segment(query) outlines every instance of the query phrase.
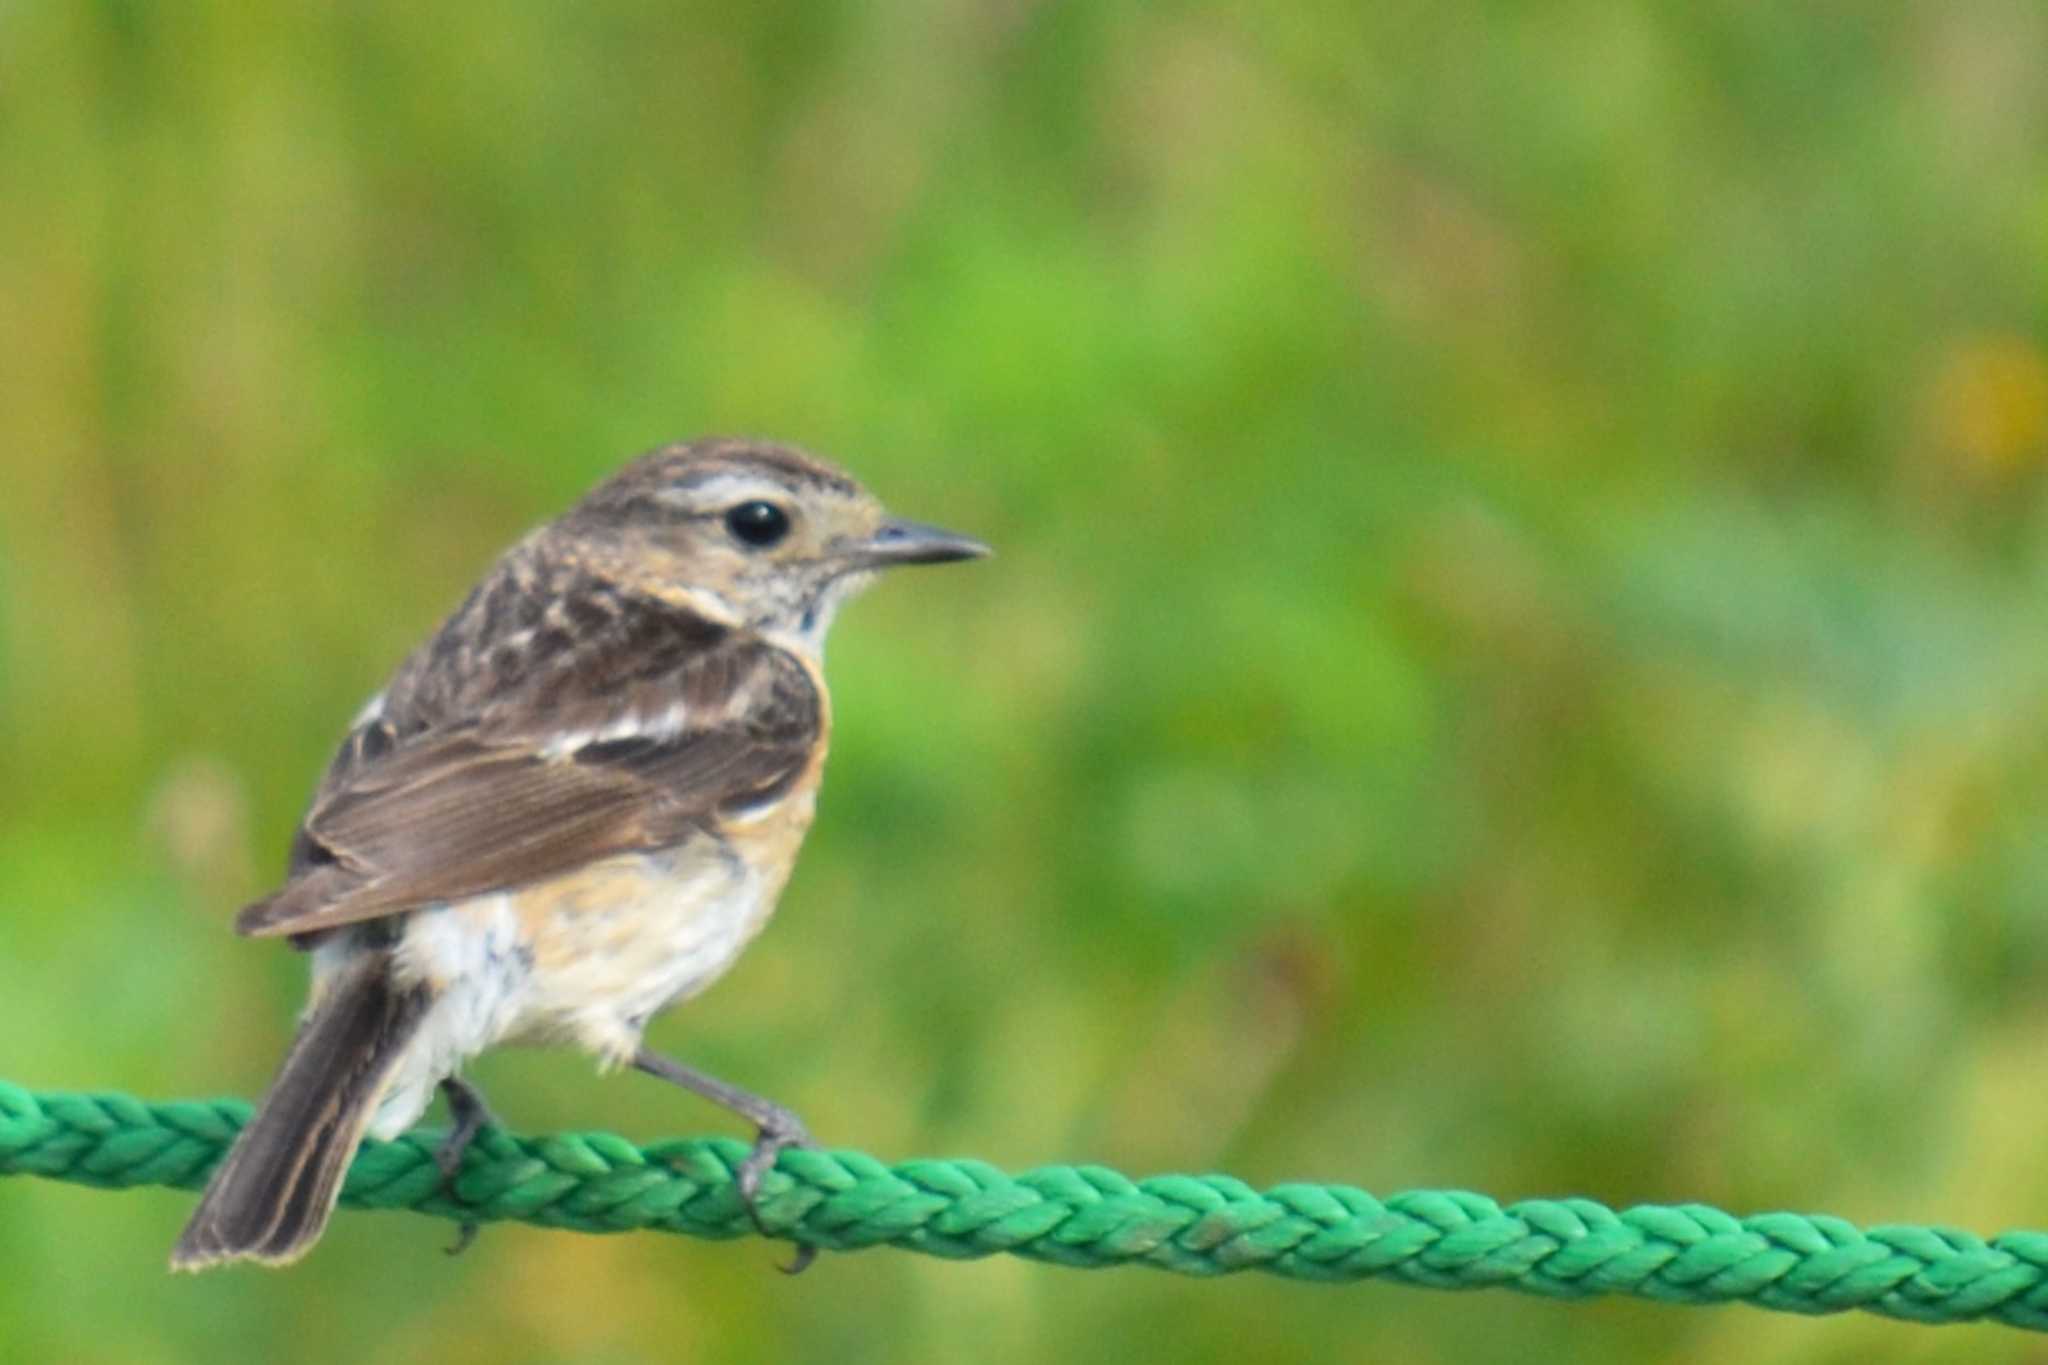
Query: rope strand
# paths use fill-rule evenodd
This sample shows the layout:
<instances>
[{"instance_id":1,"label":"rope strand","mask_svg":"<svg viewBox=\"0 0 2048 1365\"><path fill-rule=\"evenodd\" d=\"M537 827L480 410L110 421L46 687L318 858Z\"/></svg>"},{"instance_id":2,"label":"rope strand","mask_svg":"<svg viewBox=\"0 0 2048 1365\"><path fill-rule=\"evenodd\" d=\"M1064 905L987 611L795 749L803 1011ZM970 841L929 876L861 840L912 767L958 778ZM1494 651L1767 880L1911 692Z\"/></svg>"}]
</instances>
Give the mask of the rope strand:
<instances>
[{"instance_id":1,"label":"rope strand","mask_svg":"<svg viewBox=\"0 0 2048 1365\"><path fill-rule=\"evenodd\" d=\"M1740 1218L1701 1204L1613 1209L1588 1199L1526 1200L1505 1207L1478 1193L1420 1190L1379 1198L1348 1185L1282 1184L1261 1191L1230 1177L1163 1175L1135 1181L1102 1166L1049 1166L1013 1176L977 1160L915 1160L889 1165L856 1151L787 1150L763 1182L762 1219L780 1237L841 1252L886 1245L956 1260L1005 1253L1082 1269L1137 1264L1197 1277L1251 1270L1318 1283L1379 1279L1442 1290L1494 1287L1565 1299L1621 1293L1679 1305L1734 1303L1807 1315L1856 1309L1927 1324L1991 1321L2033 1331L2048 1330L2048 1233L2014 1230L1988 1241L1955 1229L1914 1226L1857 1227L1833 1216L1769 1213ZM419 1129L393 1142L366 1141L350 1171L340 1201L354 1208L405 1209L467 1223L509 1220L585 1232L662 1231L726 1239L751 1233L733 1178L748 1144L720 1137L636 1143L605 1133L522 1136L487 1128L471 1146L451 1192L432 1159L441 1133ZM250 1106L235 1100L147 1103L122 1094L38 1093L0 1081L0 1175L31 1175L106 1188L158 1185L198 1189L245 1120Z\"/></svg>"}]
</instances>

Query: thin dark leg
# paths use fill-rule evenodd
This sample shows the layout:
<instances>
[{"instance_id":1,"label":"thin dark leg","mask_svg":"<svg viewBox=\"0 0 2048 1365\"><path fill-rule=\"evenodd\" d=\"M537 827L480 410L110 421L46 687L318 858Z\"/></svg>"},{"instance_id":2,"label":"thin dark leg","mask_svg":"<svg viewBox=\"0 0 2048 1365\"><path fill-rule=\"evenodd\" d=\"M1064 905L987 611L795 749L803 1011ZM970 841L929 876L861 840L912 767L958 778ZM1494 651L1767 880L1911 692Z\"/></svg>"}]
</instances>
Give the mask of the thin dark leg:
<instances>
[{"instance_id":1,"label":"thin dark leg","mask_svg":"<svg viewBox=\"0 0 2048 1365\"><path fill-rule=\"evenodd\" d=\"M451 1075L441 1080L440 1089L448 1104L455 1126L435 1151L435 1160L445 1179L451 1181L459 1171L467 1148L484 1126L496 1126L495 1118L480 1091L457 1075Z\"/></svg>"},{"instance_id":2,"label":"thin dark leg","mask_svg":"<svg viewBox=\"0 0 2048 1365\"><path fill-rule=\"evenodd\" d=\"M440 1087L449 1107L455 1125L436 1150L434 1159L442 1174L442 1192L452 1195L454 1183L467 1149L483 1127L496 1125L496 1121L480 1091L459 1077L452 1074L442 1080ZM447 1255L458 1255L468 1248L478 1234L479 1225L472 1221L460 1224L457 1241L447 1248Z\"/></svg>"},{"instance_id":3,"label":"thin dark leg","mask_svg":"<svg viewBox=\"0 0 2048 1365\"><path fill-rule=\"evenodd\" d=\"M737 1172L738 1189L749 1216L759 1233L769 1235L756 1206L761 1178L784 1149L814 1146L805 1126L793 1112L759 1096L733 1086L644 1047L635 1054L632 1064L637 1070L679 1086L737 1114L756 1125L756 1142ZM800 1245L792 1262L783 1269L790 1274L800 1273L816 1256L816 1247Z\"/></svg>"}]
</instances>

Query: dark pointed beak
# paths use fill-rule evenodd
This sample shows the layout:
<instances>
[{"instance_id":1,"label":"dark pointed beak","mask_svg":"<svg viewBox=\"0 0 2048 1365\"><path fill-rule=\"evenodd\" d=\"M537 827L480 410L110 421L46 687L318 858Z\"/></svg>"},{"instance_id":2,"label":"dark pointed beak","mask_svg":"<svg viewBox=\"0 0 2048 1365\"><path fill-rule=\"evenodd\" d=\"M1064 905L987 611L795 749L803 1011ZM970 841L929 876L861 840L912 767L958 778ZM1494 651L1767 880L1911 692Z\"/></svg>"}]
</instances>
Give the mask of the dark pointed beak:
<instances>
[{"instance_id":1,"label":"dark pointed beak","mask_svg":"<svg viewBox=\"0 0 2048 1365\"><path fill-rule=\"evenodd\" d=\"M855 549L853 557L861 568L881 568L912 564L929 564L981 558L991 554L991 548L977 539L930 525L893 519L884 523L869 540Z\"/></svg>"}]
</instances>

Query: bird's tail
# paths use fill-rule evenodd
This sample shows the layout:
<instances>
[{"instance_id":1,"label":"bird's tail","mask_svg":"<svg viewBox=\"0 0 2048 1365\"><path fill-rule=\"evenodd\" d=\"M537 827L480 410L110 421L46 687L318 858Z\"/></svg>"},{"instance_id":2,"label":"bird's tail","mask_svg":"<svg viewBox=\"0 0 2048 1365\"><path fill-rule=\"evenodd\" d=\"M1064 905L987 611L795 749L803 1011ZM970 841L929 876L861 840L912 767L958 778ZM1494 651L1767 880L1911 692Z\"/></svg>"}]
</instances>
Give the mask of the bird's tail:
<instances>
[{"instance_id":1,"label":"bird's tail","mask_svg":"<svg viewBox=\"0 0 2048 1365\"><path fill-rule=\"evenodd\" d=\"M214 1175L170 1256L171 1269L195 1271L240 1258L275 1265L298 1260L321 1235L337 1199L344 1176L387 1081L433 1000L427 987L403 987L392 981L390 954L375 951L341 969L301 1025L275 1080Z\"/></svg>"}]
</instances>

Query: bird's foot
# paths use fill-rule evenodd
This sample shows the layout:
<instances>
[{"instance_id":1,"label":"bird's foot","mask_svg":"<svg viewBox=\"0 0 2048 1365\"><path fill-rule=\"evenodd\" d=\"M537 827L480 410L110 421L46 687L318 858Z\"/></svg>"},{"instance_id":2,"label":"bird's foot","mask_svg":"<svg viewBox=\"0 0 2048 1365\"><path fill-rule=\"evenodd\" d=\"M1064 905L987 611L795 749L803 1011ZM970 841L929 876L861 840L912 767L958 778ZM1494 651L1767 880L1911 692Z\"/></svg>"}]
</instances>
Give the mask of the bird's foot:
<instances>
[{"instance_id":1,"label":"bird's foot","mask_svg":"<svg viewBox=\"0 0 2048 1365\"><path fill-rule=\"evenodd\" d=\"M455 1183L468 1148L484 1127L495 1126L495 1119L479 1090L452 1074L441 1085L455 1123L449 1133L437 1147L433 1159L441 1174L440 1193L452 1200L456 1198ZM448 1256L460 1255L472 1245L480 1230L480 1224L465 1220L460 1224L456 1241L444 1250Z\"/></svg>"},{"instance_id":2,"label":"bird's foot","mask_svg":"<svg viewBox=\"0 0 2048 1365\"><path fill-rule=\"evenodd\" d=\"M805 1126L791 1113L782 1110L772 1122L764 1122L758 1129L754 1145L736 1172L736 1182L741 1199L756 1230L764 1236L773 1235L763 1222L757 1205L761 1179L773 1167L782 1152L792 1148L810 1148L815 1146ZM792 1260L779 1268L789 1275L799 1274L816 1259L817 1247L800 1243Z\"/></svg>"}]
</instances>

